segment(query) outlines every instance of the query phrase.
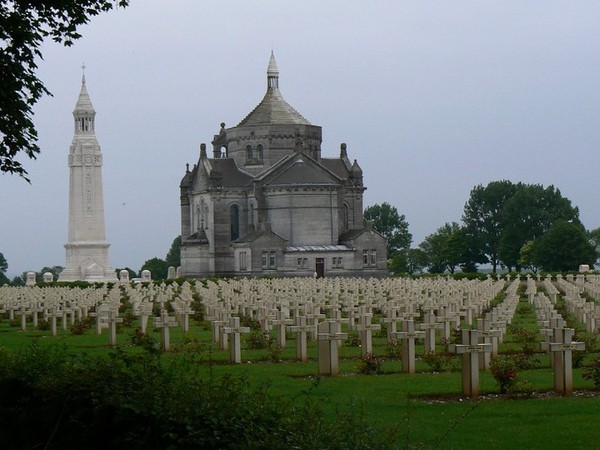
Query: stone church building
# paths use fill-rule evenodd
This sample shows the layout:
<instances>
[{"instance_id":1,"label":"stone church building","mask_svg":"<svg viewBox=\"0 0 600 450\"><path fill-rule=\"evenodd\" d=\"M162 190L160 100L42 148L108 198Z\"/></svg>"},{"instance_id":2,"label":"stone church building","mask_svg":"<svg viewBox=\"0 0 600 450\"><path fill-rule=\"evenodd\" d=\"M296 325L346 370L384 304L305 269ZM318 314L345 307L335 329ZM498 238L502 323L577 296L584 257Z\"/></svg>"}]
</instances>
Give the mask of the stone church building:
<instances>
[{"instance_id":1,"label":"stone church building","mask_svg":"<svg viewBox=\"0 0 600 450\"><path fill-rule=\"evenodd\" d=\"M212 158L208 154L206 145L202 143L198 162L190 171L189 164L180 185L181 197L181 274L186 277L230 276L383 276L387 274L386 240L363 217L363 173L356 160L350 162L345 144L341 144L339 158L328 158L321 155L322 128L313 125L284 100L279 89L279 71L272 53L267 70L267 91L261 102L235 127L226 128L224 122L212 142Z\"/></svg>"}]
</instances>

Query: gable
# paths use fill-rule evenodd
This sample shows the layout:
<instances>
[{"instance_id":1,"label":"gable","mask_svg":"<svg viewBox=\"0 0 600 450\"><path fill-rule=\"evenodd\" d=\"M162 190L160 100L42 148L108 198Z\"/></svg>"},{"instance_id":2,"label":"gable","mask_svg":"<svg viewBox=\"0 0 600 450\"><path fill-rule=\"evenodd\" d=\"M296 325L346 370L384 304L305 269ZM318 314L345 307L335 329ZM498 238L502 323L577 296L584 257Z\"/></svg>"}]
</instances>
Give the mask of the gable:
<instances>
[{"instance_id":1,"label":"gable","mask_svg":"<svg viewBox=\"0 0 600 450\"><path fill-rule=\"evenodd\" d=\"M284 245L286 240L280 236L269 229L270 230L260 230L254 231L236 240L234 245L236 246L240 244L249 244L252 246L260 245L269 244L280 246Z\"/></svg>"},{"instance_id":2,"label":"gable","mask_svg":"<svg viewBox=\"0 0 600 450\"><path fill-rule=\"evenodd\" d=\"M303 153L295 153L284 159L260 177L264 186L279 186L292 185L296 186L317 185L340 185L342 181L332 172L318 162Z\"/></svg>"},{"instance_id":3,"label":"gable","mask_svg":"<svg viewBox=\"0 0 600 450\"><path fill-rule=\"evenodd\" d=\"M345 243L350 244L351 247L355 245L360 247L359 243L380 241L384 243L384 245L387 245L387 239L382 235L371 227L366 226L362 228L355 230L350 230L340 236L339 241L341 243Z\"/></svg>"}]
</instances>

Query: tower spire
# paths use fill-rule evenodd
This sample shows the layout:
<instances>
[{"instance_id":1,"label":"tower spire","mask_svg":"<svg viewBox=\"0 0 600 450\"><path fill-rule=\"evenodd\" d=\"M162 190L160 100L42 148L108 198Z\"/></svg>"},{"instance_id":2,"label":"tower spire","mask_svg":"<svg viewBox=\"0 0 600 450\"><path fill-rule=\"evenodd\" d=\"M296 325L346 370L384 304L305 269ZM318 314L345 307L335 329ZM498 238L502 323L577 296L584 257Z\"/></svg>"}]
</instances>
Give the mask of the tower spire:
<instances>
[{"instance_id":1,"label":"tower spire","mask_svg":"<svg viewBox=\"0 0 600 450\"><path fill-rule=\"evenodd\" d=\"M74 115L80 113L90 114L91 113L95 115L95 111L88 93L86 83L85 73L83 73L82 76L81 88L79 96L73 113ZM85 69L85 65L81 67Z\"/></svg>"},{"instance_id":2,"label":"tower spire","mask_svg":"<svg viewBox=\"0 0 600 450\"><path fill-rule=\"evenodd\" d=\"M278 89L279 70L278 69L277 64L275 60L274 54L272 49L269 62L267 70L267 83L269 89Z\"/></svg>"},{"instance_id":3,"label":"tower spire","mask_svg":"<svg viewBox=\"0 0 600 450\"><path fill-rule=\"evenodd\" d=\"M87 90L86 84L85 73L82 74L81 90L73 113L75 124L74 130L76 134L87 133L93 133L95 130L95 117L96 113ZM82 67L82 70L85 71L85 63Z\"/></svg>"},{"instance_id":4,"label":"tower spire","mask_svg":"<svg viewBox=\"0 0 600 450\"><path fill-rule=\"evenodd\" d=\"M70 149L68 160L70 174L69 193L69 225L68 242L65 246L66 252L66 267L60 274L59 281L85 280L90 281L115 281L116 277L108 262L108 249L110 245L105 240L104 208L102 182L102 153L95 135L94 122L96 114L86 88L85 75L83 75L81 89L73 114L75 127L73 139Z\"/></svg>"}]
</instances>

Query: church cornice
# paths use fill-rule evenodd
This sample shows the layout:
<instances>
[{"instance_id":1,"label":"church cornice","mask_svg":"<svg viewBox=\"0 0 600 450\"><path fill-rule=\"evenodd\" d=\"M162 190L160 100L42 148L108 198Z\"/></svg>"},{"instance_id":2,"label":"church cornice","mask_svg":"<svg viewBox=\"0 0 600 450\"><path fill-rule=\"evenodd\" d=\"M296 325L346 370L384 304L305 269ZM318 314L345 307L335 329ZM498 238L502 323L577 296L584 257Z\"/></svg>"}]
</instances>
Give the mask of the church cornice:
<instances>
[{"instance_id":1,"label":"church cornice","mask_svg":"<svg viewBox=\"0 0 600 450\"><path fill-rule=\"evenodd\" d=\"M280 140L297 139L297 133L282 134L278 134L274 134L248 135L236 136L226 140L227 145L232 142L240 143L238 142L257 141L265 141L271 142L274 140ZM322 142L321 136L316 136L304 135L303 138L310 141L316 141L320 143Z\"/></svg>"},{"instance_id":2,"label":"church cornice","mask_svg":"<svg viewBox=\"0 0 600 450\"><path fill-rule=\"evenodd\" d=\"M320 184L308 185L306 184L293 186L287 185L268 185L262 187L263 192L267 193L286 192L331 192L337 191L341 188L339 185L331 184Z\"/></svg>"}]
</instances>

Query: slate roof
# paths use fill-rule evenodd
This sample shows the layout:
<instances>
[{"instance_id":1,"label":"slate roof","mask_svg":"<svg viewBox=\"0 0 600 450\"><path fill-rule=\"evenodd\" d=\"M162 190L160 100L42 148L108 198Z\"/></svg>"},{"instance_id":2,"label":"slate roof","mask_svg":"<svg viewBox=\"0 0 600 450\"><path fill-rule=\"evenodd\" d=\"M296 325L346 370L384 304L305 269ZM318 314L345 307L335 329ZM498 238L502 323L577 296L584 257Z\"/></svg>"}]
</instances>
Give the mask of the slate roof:
<instances>
[{"instance_id":1,"label":"slate roof","mask_svg":"<svg viewBox=\"0 0 600 450\"><path fill-rule=\"evenodd\" d=\"M355 239L366 231L367 231L367 227L364 227L360 229L350 230L347 231L339 237L339 241L342 242L347 242L352 240Z\"/></svg>"},{"instance_id":2,"label":"slate roof","mask_svg":"<svg viewBox=\"0 0 600 450\"><path fill-rule=\"evenodd\" d=\"M291 124L312 125L290 105L285 101L279 90L278 84L279 74L278 68L272 51L267 72L267 91L263 99L238 125L238 127L245 126L280 124L288 125Z\"/></svg>"},{"instance_id":3,"label":"slate roof","mask_svg":"<svg viewBox=\"0 0 600 450\"><path fill-rule=\"evenodd\" d=\"M361 235L366 232L373 232L379 235L385 239L385 236L373 229L371 224L367 221L367 223L364 227L359 229L349 230L342 234L339 238L339 242L348 242L358 238Z\"/></svg>"},{"instance_id":4,"label":"slate roof","mask_svg":"<svg viewBox=\"0 0 600 450\"><path fill-rule=\"evenodd\" d=\"M241 187L250 185L252 181L252 176L239 170L234 160L230 158L224 158L222 159L210 159L210 163L213 169L221 173L223 177L222 182L222 187Z\"/></svg>"},{"instance_id":5,"label":"slate roof","mask_svg":"<svg viewBox=\"0 0 600 450\"><path fill-rule=\"evenodd\" d=\"M342 179L346 179L349 175L349 171L346 165L342 159L338 158L321 158L319 161L322 165Z\"/></svg>"},{"instance_id":6,"label":"slate roof","mask_svg":"<svg viewBox=\"0 0 600 450\"><path fill-rule=\"evenodd\" d=\"M208 243L208 239L204 230L200 229L186 239L186 241L195 241L201 244L206 244Z\"/></svg>"},{"instance_id":7,"label":"slate roof","mask_svg":"<svg viewBox=\"0 0 600 450\"><path fill-rule=\"evenodd\" d=\"M259 229L251 232L239 238L234 242L239 243L248 243L253 242L263 236L274 236L281 241L285 241L285 239L272 231L268 230Z\"/></svg>"},{"instance_id":8,"label":"slate roof","mask_svg":"<svg viewBox=\"0 0 600 450\"><path fill-rule=\"evenodd\" d=\"M263 99L238 125L238 127L247 126L277 124L294 124L311 125L311 123L307 120L290 105L285 100L278 89L273 88L269 88Z\"/></svg>"},{"instance_id":9,"label":"slate roof","mask_svg":"<svg viewBox=\"0 0 600 450\"><path fill-rule=\"evenodd\" d=\"M323 170L306 163L301 157L290 167L267 182L268 185L285 185L330 184L339 184L330 174Z\"/></svg>"}]
</instances>

